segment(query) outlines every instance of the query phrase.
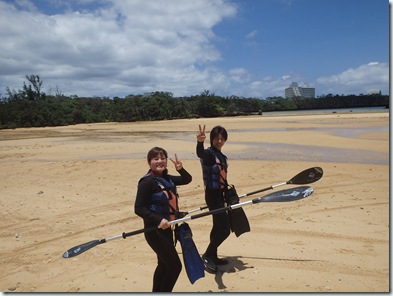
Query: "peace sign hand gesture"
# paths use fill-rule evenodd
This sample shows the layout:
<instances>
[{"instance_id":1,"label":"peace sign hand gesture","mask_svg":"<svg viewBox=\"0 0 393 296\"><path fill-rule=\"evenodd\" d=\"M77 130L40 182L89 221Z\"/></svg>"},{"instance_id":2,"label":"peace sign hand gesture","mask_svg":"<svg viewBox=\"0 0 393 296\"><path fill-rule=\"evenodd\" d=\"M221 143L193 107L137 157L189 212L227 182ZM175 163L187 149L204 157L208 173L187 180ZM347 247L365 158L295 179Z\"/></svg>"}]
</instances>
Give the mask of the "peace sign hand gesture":
<instances>
[{"instance_id":1,"label":"peace sign hand gesture","mask_svg":"<svg viewBox=\"0 0 393 296\"><path fill-rule=\"evenodd\" d=\"M198 131L196 138L197 136L197 141L200 142L204 142L206 138L205 131L205 125L203 125L203 129L202 130L201 125L199 125L199 133Z\"/></svg>"},{"instance_id":2,"label":"peace sign hand gesture","mask_svg":"<svg viewBox=\"0 0 393 296\"><path fill-rule=\"evenodd\" d=\"M171 157L170 159L175 166L176 170L178 171L183 168L182 163L177 157L176 153L175 155L175 159L174 161Z\"/></svg>"}]
</instances>

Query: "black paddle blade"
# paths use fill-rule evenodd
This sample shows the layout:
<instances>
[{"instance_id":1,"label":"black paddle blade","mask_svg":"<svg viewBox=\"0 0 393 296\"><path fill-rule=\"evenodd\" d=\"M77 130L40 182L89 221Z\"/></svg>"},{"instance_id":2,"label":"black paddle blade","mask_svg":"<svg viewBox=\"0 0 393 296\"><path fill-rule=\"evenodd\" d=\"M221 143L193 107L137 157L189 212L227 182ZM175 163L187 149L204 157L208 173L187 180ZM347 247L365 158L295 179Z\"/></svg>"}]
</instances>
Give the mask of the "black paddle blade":
<instances>
[{"instance_id":1,"label":"black paddle blade","mask_svg":"<svg viewBox=\"0 0 393 296\"><path fill-rule=\"evenodd\" d=\"M65 258L69 258L74 257L106 241L98 240L94 240L89 242L88 242L74 247L65 252L64 253L62 257Z\"/></svg>"},{"instance_id":2,"label":"black paddle blade","mask_svg":"<svg viewBox=\"0 0 393 296\"><path fill-rule=\"evenodd\" d=\"M299 173L286 183L288 184L292 184L299 185L309 184L317 181L322 178L323 174L323 169L320 167L314 167L305 170Z\"/></svg>"},{"instance_id":3,"label":"black paddle blade","mask_svg":"<svg viewBox=\"0 0 393 296\"><path fill-rule=\"evenodd\" d=\"M266 202L287 202L294 201L305 198L311 195L314 191L312 187L308 186L301 186L295 188L278 191L259 198L253 199L253 203Z\"/></svg>"}]
</instances>

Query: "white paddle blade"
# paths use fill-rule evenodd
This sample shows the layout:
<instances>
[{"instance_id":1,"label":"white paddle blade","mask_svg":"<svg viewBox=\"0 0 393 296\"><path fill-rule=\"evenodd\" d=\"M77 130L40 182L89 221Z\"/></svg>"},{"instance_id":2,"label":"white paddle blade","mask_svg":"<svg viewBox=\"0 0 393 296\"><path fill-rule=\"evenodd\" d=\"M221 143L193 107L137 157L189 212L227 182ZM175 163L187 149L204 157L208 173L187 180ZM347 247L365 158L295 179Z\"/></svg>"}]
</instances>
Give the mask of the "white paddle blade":
<instances>
[{"instance_id":1,"label":"white paddle blade","mask_svg":"<svg viewBox=\"0 0 393 296\"><path fill-rule=\"evenodd\" d=\"M294 201L305 198L311 195L314 191L312 187L308 186L301 186L295 188L278 191L259 198L253 199L253 203L266 202L287 202Z\"/></svg>"}]
</instances>

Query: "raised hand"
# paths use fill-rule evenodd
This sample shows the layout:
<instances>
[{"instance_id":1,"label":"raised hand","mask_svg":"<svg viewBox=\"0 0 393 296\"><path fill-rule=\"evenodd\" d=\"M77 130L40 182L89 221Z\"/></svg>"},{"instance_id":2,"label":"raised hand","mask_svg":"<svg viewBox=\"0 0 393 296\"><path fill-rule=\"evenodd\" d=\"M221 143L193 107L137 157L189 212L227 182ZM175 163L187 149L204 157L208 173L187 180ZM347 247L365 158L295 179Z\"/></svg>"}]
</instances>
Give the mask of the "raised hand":
<instances>
[{"instance_id":1,"label":"raised hand","mask_svg":"<svg viewBox=\"0 0 393 296\"><path fill-rule=\"evenodd\" d=\"M181 169L182 169L183 165L182 167L182 163L178 158L176 154L175 155L175 159L174 161L171 157L170 159L175 166L175 167L177 171Z\"/></svg>"},{"instance_id":2,"label":"raised hand","mask_svg":"<svg viewBox=\"0 0 393 296\"><path fill-rule=\"evenodd\" d=\"M205 125L203 125L203 130L200 124L199 126L199 131L196 136L197 137L197 141L200 142L204 142L206 138L205 131Z\"/></svg>"}]
</instances>

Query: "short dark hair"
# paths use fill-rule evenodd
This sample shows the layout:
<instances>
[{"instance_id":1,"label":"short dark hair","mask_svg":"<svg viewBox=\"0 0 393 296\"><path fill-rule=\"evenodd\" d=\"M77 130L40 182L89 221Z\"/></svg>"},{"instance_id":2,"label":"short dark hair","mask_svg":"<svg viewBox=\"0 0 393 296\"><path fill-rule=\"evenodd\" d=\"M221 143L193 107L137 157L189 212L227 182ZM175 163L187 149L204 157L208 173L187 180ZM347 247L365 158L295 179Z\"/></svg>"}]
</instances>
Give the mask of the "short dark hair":
<instances>
[{"instance_id":1,"label":"short dark hair","mask_svg":"<svg viewBox=\"0 0 393 296\"><path fill-rule=\"evenodd\" d=\"M168 155L166 150L160 147L154 147L148 152L147 156L147 160L150 165L151 160L156 157L160 155L162 155L166 157L164 158L168 158Z\"/></svg>"},{"instance_id":2,"label":"short dark hair","mask_svg":"<svg viewBox=\"0 0 393 296\"><path fill-rule=\"evenodd\" d=\"M210 133L210 144L213 145L213 139L218 136L221 135L227 142L228 136L227 132L225 128L219 125L214 127L213 128Z\"/></svg>"}]
</instances>

